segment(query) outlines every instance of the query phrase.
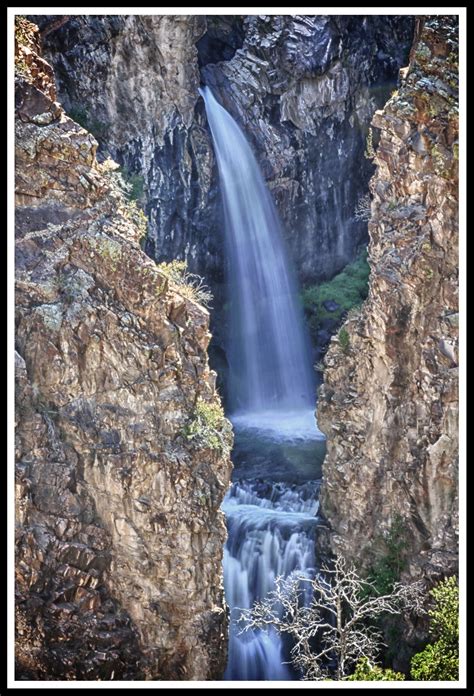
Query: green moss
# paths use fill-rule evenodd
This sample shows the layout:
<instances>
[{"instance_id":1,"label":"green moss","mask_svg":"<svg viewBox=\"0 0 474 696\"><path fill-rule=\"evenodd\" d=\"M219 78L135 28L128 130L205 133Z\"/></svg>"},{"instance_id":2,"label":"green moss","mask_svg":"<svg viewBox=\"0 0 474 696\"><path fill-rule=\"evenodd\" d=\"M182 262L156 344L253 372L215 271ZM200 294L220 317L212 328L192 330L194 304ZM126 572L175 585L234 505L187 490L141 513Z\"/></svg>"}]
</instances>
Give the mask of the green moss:
<instances>
[{"instance_id":1,"label":"green moss","mask_svg":"<svg viewBox=\"0 0 474 696\"><path fill-rule=\"evenodd\" d=\"M337 324L342 321L347 312L356 307L360 306L367 296L368 292L368 283L370 268L367 259L367 252L363 252L353 263L346 266L343 271L330 280L318 285L311 286L304 289L301 296L303 306L307 315L311 333L315 337L317 332L321 327L323 321L329 318L335 320ZM327 301L334 301L340 308L330 313L322 304Z\"/></svg>"}]
</instances>

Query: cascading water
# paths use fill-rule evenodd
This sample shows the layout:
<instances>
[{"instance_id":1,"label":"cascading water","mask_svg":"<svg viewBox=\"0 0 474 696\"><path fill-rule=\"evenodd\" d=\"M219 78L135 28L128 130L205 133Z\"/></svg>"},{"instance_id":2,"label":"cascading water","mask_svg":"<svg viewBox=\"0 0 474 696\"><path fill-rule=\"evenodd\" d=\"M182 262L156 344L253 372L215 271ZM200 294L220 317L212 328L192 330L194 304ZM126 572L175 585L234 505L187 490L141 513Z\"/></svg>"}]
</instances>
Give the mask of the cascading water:
<instances>
[{"instance_id":1,"label":"cascading water","mask_svg":"<svg viewBox=\"0 0 474 696\"><path fill-rule=\"evenodd\" d=\"M291 487L281 484L271 487L258 481L234 483L223 504L228 522L228 542L224 551L224 580L227 603L231 609L231 622L228 665L225 677L230 680L290 680L295 678L289 666L283 663L288 659L287 651L279 635L273 631L242 633L238 622L241 608L250 608L255 600L263 597L273 589L275 578L296 571L311 575L315 568L314 556L317 503L315 499L316 491L314 483Z\"/></svg>"},{"instance_id":2,"label":"cascading water","mask_svg":"<svg viewBox=\"0 0 474 696\"><path fill-rule=\"evenodd\" d=\"M318 467L324 456L324 437L317 429L314 416L315 383L297 290L283 241L278 214L250 147L236 122L205 87L199 91L204 99L218 166L225 218L231 322L228 346L230 400L234 411L230 415L235 430L234 463L234 483L223 504L228 524L228 539L224 554L224 574L226 599L231 611L228 664L225 678L232 680L288 680L298 678L288 664L290 646L275 631L257 631L242 634L238 621L241 609L250 607L272 589L276 577L296 571L314 574L316 563L314 553L317 518Z\"/></svg>"},{"instance_id":3,"label":"cascading water","mask_svg":"<svg viewBox=\"0 0 474 696\"><path fill-rule=\"evenodd\" d=\"M228 344L228 355L230 370L230 395L235 407L246 414L271 410L297 410L314 408L314 379L296 286L284 246L278 214L254 156L241 129L227 111L216 101L208 87L200 91L204 98L219 170L221 189L224 204L231 307L231 329Z\"/></svg>"}]
</instances>

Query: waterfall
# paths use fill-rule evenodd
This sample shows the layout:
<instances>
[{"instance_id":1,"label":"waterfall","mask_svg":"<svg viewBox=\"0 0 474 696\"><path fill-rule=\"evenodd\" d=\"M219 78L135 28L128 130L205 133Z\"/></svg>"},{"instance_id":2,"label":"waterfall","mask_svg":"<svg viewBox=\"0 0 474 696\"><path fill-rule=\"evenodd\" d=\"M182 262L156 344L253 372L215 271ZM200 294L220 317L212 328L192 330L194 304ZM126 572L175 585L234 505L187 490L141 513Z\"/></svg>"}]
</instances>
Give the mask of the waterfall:
<instances>
[{"instance_id":1,"label":"waterfall","mask_svg":"<svg viewBox=\"0 0 474 696\"><path fill-rule=\"evenodd\" d=\"M204 99L218 166L224 209L230 295L231 326L228 344L228 356L230 371L230 393L235 409L246 414L314 409L314 379L297 290L284 245L278 213L266 186L253 153L243 133L233 118L216 100L208 86L199 91Z\"/></svg>"},{"instance_id":2,"label":"waterfall","mask_svg":"<svg viewBox=\"0 0 474 696\"><path fill-rule=\"evenodd\" d=\"M224 580L226 599L231 611L231 621L228 664L225 677L230 680L292 680L296 677L285 662L289 660L288 652L279 634L272 630L241 634L242 627L238 622L241 608L250 608L255 600L262 598L272 589L276 577L298 571L302 574L311 575L315 572L315 540L317 503L316 498L318 485L314 481L299 485L275 484L271 486L255 482L235 482L222 504L228 520L228 542L224 551Z\"/></svg>"},{"instance_id":3,"label":"waterfall","mask_svg":"<svg viewBox=\"0 0 474 696\"><path fill-rule=\"evenodd\" d=\"M224 580L226 599L230 609L229 658L225 678L229 680L290 680L299 678L289 664L291 644L274 630L244 632L239 621L242 609L249 608L273 589L276 577L296 572L311 576L317 567L314 551L317 526L319 466L324 456L324 437L317 428L314 415L314 377L297 289L284 244L278 215L250 147L237 123L217 102L208 87L199 90L204 99L218 166L224 210L231 314L228 357L230 371L229 390L234 411L230 417L234 425L235 441L233 456L235 481L222 506L227 518L228 538L224 553Z\"/></svg>"}]
</instances>

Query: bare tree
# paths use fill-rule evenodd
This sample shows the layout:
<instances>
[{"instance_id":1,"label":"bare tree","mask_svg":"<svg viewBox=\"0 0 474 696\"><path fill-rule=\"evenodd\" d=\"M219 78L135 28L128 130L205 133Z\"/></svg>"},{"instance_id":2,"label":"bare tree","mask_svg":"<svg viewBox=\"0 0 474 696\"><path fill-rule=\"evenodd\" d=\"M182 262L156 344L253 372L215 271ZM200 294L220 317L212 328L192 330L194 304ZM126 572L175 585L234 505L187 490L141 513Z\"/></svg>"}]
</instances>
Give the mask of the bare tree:
<instances>
[{"instance_id":1,"label":"bare tree","mask_svg":"<svg viewBox=\"0 0 474 696\"><path fill-rule=\"evenodd\" d=\"M337 557L333 568L324 567L321 573L312 578L294 573L286 578L276 578L275 589L250 609L243 610L241 620L245 622L243 631L255 628L265 629L272 626L277 630L292 637L294 644L291 653L292 663L301 670L306 680L320 680L331 678L342 680L349 675L359 659L365 657L374 661L383 643L381 631L371 622L383 613L397 614L407 610L422 612L422 582L409 585L396 584L391 594L376 596L372 583L359 577L354 566L348 563L341 557Z\"/></svg>"}]
</instances>

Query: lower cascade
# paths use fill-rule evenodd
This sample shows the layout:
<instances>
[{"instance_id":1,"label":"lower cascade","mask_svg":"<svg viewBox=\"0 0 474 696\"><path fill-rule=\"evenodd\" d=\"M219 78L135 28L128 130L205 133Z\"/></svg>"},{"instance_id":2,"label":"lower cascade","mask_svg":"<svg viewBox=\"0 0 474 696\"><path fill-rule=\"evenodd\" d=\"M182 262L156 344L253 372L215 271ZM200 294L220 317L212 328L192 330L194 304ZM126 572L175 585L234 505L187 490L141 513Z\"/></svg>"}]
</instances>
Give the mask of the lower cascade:
<instances>
[{"instance_id":1,"label":"lower cascade","mask_svg":"<svg viewBox=\"0 0 474 696\"><path fill-rule=\"evenodd\" d=\"M229 647L229 659L225 678L231 680L290 680L296 678L290 666L284 663L289 659L289 648L275 631L242 632L242 627L239 623L240 609L251 607L255 600L263 598L273 587L276 577L298 571L306 575L314 574L316 568L315 543L318 504L317 500L318 482L311 481L300 484L266 482L262 480L244 480L235 482L226 497L223 506L228 522L228 540L224 553L224 579L226 599L231 611L231 623Z\"/></svg>"},{"instance_id":2,"label":"lower cascade","mask_svg":"<svg viewBox=\"0 0 474 696\"><path fill-rule=\"evenodd\" d=\"M290 680L299 678L290 665L291 645L274 630L242 631L241 612L273 589L276 577L296 572L311 576L317 569L315 550L320 469L325 449L324 436L317 428L314 415L315 382L295 280L284 244L277 212L250 147L237 124L206 87L200 90L204 99L217 159L225 215L231 314L229 340L230 400L233 411L230 415L235 431L233 484L223 503L228 525L228 539L224 553L224 579L226 598L230 611L229 659L225 675L226 680Z\"/></svg>"}]
</instances>

